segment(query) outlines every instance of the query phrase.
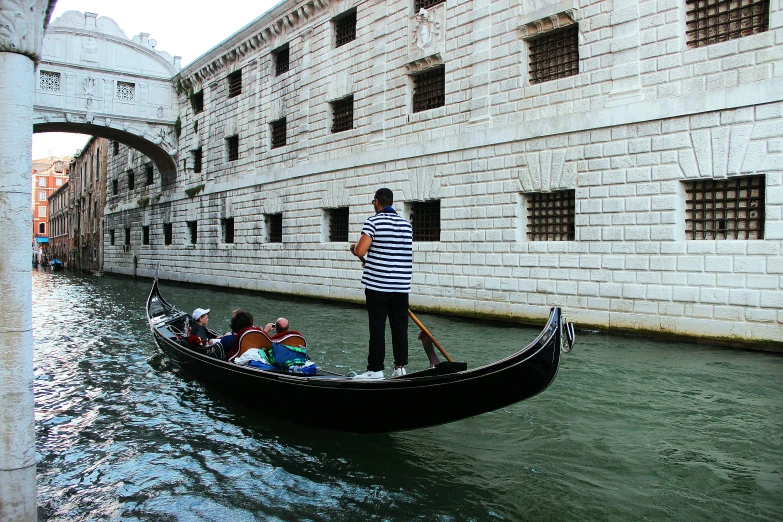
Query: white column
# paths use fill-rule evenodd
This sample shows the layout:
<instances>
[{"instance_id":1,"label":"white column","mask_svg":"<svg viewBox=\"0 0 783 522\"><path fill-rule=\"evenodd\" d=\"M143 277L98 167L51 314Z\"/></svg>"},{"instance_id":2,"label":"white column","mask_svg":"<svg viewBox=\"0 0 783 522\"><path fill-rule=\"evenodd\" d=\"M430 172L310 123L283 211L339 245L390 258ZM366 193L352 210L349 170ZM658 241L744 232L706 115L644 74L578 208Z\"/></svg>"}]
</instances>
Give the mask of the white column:
<instances>
[{"instance_id":1,"label":"white column","mask_svg":"<svg viewBox=\"0 0 783 522\"><path fill-rule=\"evenodd\" d=\"M31 183L32 162L31 158L34 82L34 64L31 58L18 53L0 52L0 132L0 273L0 392L0 520L36 520L36 497L33 380L33 353L31 307L31 276L30 247L32 236Z\"/></svg>"},{"instance_id":2,"label":"white column","mask_svg":"<svg viewBox=\"0 0 783 522\"><path fill-rule=\"evenodd\" d=\"M34 60L38 58L47 18L56 0L0 0L0 123L0 261L0 393L0 520L33 521L37 519L36 496L33 370L31 271L30 247L32 239L32 163L31 154L35 81Z\"/></svg>"}]
</instances>

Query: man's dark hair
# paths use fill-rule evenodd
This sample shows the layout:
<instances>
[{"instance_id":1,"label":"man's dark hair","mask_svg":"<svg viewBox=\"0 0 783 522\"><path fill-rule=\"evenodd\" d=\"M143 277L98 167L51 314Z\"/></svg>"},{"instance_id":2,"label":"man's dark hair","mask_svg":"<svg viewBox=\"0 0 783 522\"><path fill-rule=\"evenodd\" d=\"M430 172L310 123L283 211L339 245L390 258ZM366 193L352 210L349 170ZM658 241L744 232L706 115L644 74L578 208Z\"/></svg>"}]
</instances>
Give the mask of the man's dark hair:
<instances>
[{"instance_id":1,"label":"man's dark hair","mask_svg":"<svg viewBox=\"0 0 783 522\"><path fill-rule=\"evenodd\" d=\"M382 188L377 190L375 194L375 198L382 207L387 207L393 205L393 193L390 189L386 188Z\"/></svg>"},{"instance_id":2,"label":"man's dark hair","mask_svg":"<svg viewBox=\"0 0 783 522\"><path fill-rule=\"evenodd\" d=\"M230 323L231 330L235 333L245 328L253 326L254 319L251 313L244 311L240 309L236 309L233 314Z\"/></svg>"}]
</instances>

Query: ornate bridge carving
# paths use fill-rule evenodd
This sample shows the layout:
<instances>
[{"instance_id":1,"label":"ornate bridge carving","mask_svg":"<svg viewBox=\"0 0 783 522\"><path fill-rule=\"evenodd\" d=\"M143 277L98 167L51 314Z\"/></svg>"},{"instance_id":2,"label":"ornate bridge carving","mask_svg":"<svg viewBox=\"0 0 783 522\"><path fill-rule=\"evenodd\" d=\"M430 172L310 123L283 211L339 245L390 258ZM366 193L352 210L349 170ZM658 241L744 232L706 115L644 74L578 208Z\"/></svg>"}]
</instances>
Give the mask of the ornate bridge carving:
<instances>
[{"instance_id":1,"label":"ornate bridge carving","mask_svg":"<svg viewBox=\"0 0 783 522\"><path fill-rule=\"evenodd\" d=\"M180 69L180 57L156 50L156 43L145 32L129 39L114 20L91 13L68 11L51 23L46 31L40 60L36 68L36 86L34 112L34 132L75 132L107 138L124 143L142 152L154 161L163 175L176 175L177 136L175 127L178 114L178 102L172 78Z\"/></svg>"}]
</instances>

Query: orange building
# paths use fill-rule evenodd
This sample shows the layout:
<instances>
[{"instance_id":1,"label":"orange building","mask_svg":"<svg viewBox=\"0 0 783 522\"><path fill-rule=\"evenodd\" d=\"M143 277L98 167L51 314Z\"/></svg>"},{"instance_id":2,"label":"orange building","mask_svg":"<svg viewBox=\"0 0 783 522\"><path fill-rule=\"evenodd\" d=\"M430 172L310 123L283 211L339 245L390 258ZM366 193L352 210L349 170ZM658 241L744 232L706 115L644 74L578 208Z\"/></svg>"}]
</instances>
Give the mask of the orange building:
<instances>
[{"instance_id":1,"label":"orange building","mask_svg":"<svg viewBox=\"0 0 783 522\"><path fill-rule=\"evenodd\" d=\"M32 179L33 183L32 192L33 226L32 236L34 252L48 253L49 231L48 198L59 188L68 181L67 166L71 158L67 157L49 157L33 161Z\"/></svg>"}]
</instances>

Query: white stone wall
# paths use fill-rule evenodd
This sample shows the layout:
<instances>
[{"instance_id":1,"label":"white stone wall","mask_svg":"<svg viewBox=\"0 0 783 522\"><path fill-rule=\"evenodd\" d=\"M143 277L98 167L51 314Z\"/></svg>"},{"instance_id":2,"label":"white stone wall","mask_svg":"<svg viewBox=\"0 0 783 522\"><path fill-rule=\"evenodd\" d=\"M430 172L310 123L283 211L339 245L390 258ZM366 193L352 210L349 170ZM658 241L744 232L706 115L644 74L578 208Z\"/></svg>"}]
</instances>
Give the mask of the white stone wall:
<instances>
[{"instance_id":1,"label":"white stone wall","mask_svg":"<svg viewBox=\"0 0 783 522\"><path fill-rule=\"evenodd\" d=\"M138 255L139 273L151 274L158 262L165 277L212 284L360 300L360 267L343 244L324 241L324 208L350 206L351 240L356 240L376 188L391 187L404 214L412 201L441 200L441 242L415 243L413 305L451 312L529 318L544 318L550 306L564 306L569 316L581 324L746 340L783 341L783 16L780 0L770 2L770 31L698 49L687 49L684 1L613 2L447 2L429 10L441 20L441 37L422 49L413 43L413 2L359 2L344 0L301 16L287 16L300 4L283 4L181 72L180 112L183 121L176 187L159 191L160 197L141 210L137 194L122 195L107 208L108 223L131 223L132 234L139 234L142 222L151 224L151 244ZM766 175L765 240L686 241L683 181L750 175ZM534 21L564 13L579 24L580 74L536 85L529 84L527 47L522 28ZM527 241L523 193L576 189L576 241ZM410 72L432 63L446 64L446 106L412 114ZM330 134L329 101L354 94L354 130ZM351 8L357 8L357 40L335 49L330 18ZM132 258L119 244L107 248L106 269L130 274ZM266 243L264 214L283 212L284 243ZM268 124L284 115L288 120L288 145L271 150ZM276 78L270 52L288 42L292 70ZM227 99L225 75L242 68L243 93ZM220 219L235 218L235 244L222 244ZM205 111L195 116L187 98L187 90L204 91ZM239 134L240 160L228 162L224 139ZM205 151L203 172L193 173L191 151L200 146ZM174 223L173 245L162 245L162 221ZM186 221L199 221L199 243L191 246ZM201 185L205 188L191 199L184 190Z\"/></svg>"}]
</instances>

